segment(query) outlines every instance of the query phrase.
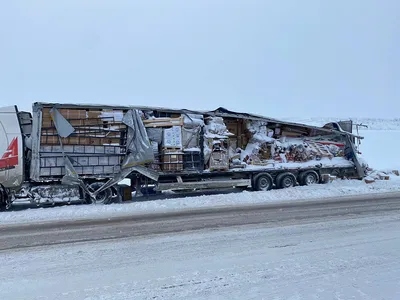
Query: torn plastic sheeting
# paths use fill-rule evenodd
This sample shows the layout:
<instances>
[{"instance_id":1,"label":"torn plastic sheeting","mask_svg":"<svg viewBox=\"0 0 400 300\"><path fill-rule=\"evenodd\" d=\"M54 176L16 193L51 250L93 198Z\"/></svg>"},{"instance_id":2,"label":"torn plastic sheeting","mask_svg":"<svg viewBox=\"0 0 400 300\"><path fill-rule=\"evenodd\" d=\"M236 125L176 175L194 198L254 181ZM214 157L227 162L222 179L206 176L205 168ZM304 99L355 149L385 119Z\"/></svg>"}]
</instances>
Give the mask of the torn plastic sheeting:
<instances>
[{"instance_id":1,"label":"torn plastic sheeting","mask_svg":"<svg viewBox=\"0 0 400 300\"><path fill-rule=\"evenodd\" d=\"M125 115L122 122L128 126L127 141L127 154L123 163L122 164L122 169L129 168L138 165L153 162L154 158L154 153L147 134L146 129L142 121L138 110L129 110Z\"/></svg>"},{"instance_id":2,"label":"torn plastic sheeting","mask_svg":"<svg viewBox=\"0 0 400 300\"><path fill-rule=\"evenodd\" d=\"M200 127L190 128L191 129L183 127L182 130L182 134L183 148L194 148L199 146L199 139Z\"/></svg>"},{"instance_id":3,"label":"torn plastic sheeting","mask_svg":"<svg viewBox=\"0 0 400 300\"><path fill-rule=\"evenodd\" d=\"M195 114L183 114L184 119L183 122L185 127L189 128L193 127L204 126L204 119L203 115Z\"/></svg>"},{"instance_id":4,"label":"torn plastic sheeting","mask_svg":"<svg viewBox=\"0 0 400 300\"><path fill-rule=\"evenodd\" d=\"M75 130L74 128L54 106L50 111L50 115L54 123L57 130L59 136L65 138L71 135Z\"/></svg>"},{"instance_id":5,"label":"torn plastic sheeting","mask_svg":"<svg viewBox=\"0 0 400 300\"><path fill-rule=\"evenodd\" d=\"M160 127L156 128L146 128L146 130L149 140L157 142L159 144L163 143L162 142L163 129Z\"/></svg>"},{"instance_id":6,"label":"torn plastic sheeting","mask_svg":"<svg viewBox=\"0 0 400 300\"><path fill-rule=\"evenodd\" d=\"M137 110L129 110L123 118L123 122L128 126L127 149L127 154L122 165L122 170L98 189L93 192L90 192L79 177L69 158L66 157L65 162L66 175L62 179L64 184L79 184L91 198L95 198L97 194L113 186L125 178L134 171L136 171L156 181L158 180L158 173L140 165L154 161L154 156L152 148L148 139L147 133L144 125Z\"/></svg>"},{"instance_id":7,"label":"torn plastic sheeting","mask_svg":"<svg viewBox=\"0 0 400 300\"><path fill-rule=\"evenodd\" d=\"M144 125L142 121L138 110L129 110L125 115L122 121L128 126L127 143L127 153L121 166L121 171L112 178L111 178L102 186L91 194L93 198L99 193L116 184L127 177L130 174L135 171L155 181L158 181L158 173L155 171L141 165L153 162L154 158L153 149L151 145Z\"/></svg>"},{"instance_id":8,"label":"torn plastic sheeting","mask_svg":"<svg viewBox=\"0 0 400 300\"><path fill-rule=\"evenodd\" d=\"M123 122L128 126L127 145L127 154L121 166L121 172L119 173L108 181L101 187L92 194L95 195L119 182L127 177L131 173L134 171L138 172L147 177L156 181L158 180L158 173L155 171L141 165L153 162L154 158L153 149L149 141L145 126L142 121L138 110L130 110L124 115Z\"/></svg>"}]
</instances>

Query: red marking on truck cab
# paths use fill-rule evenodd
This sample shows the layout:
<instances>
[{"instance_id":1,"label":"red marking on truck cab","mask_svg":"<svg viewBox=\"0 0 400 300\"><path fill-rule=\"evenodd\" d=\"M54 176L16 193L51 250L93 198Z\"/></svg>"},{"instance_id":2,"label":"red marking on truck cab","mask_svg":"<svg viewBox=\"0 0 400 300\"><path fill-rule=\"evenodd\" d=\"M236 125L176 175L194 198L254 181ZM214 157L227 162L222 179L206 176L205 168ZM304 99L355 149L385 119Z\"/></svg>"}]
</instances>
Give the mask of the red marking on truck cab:
<instances>
[{"instance_id":1,"label":"red marking on truck cab","mask_svg":"<svg viewBox=\"0 0 400 300\"><path fill-rule=\"evenodd\" d=\"M16 136L11 142L3 155L0 159L0 170L3 169L8 169L13 168L18 165L18 139Z\"/></svg>"}]
</instances>

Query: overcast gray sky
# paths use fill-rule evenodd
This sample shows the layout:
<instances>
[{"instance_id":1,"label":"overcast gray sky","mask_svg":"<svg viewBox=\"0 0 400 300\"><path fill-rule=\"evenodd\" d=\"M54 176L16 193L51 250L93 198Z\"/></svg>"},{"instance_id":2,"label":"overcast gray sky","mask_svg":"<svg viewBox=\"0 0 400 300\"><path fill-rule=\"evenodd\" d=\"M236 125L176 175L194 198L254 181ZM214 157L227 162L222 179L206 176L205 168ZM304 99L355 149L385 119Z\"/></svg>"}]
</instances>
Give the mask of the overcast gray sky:
<instances>
[{"instance_id":1,"label":"overcast gray sky","mask_svg":"<svg viewBox=\"0 0 400 300\"><path fill-rule=\"evenodd\" d=\"M18 104L21 109L28 109L34 101L54 102L147 105L201 109L212 109L221 106L231 109L258 113L274 117L302 117L315 116L400 117L400 0L394 0L215 0L146 0L100 1L70 0L60 1L48 0L14 1L2 1L0 12L0 105Z\"/></svg>"}]
</instances>

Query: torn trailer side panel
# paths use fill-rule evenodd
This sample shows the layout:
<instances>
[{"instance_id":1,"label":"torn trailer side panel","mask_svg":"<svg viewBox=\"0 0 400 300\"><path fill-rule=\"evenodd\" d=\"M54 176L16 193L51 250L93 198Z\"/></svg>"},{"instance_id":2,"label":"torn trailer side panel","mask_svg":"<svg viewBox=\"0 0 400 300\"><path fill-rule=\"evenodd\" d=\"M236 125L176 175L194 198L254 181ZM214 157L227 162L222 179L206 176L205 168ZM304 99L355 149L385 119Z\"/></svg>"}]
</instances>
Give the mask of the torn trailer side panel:
<instances>
[{"instance_id":1,"label":"torn trailer side panel","mask_svg":"<svg viewBox=\"0 0 400 300\"><path fill-rule=\"evenodd\" d=\"M358 137L344 130L330 126L324 128L280 121L255 115L233 112L221 108L214 111L205 112L144 107L58 104L54 103L34 103L31 127L30 143L24 147L31 153L24 157L27 168L25 186L34 183L36 192L41 184L60 184L78 187L92 199L108 197L110 188L126 177L134 179L141 184L148 183L158 185L159 189L169 185L177 189L204 187L217 188L219 184L225 186L232 182L232 186L240 186L248 182L254 187L256 181L271 180L273 185L282 186L281 181L289 182L289 176L283 180L281 174L289 172L296 181L302 182L307 171L316 171L320 180L324 174L335 173L342 176L363 178L366 167L358 162L357 149L353 142Z\"/></svg>"},{"instance_id":2,"label":"torn trailer side panel","mask_svg":"<svg viewBox=\"0 0 400 300\"><path fill-rule=\"evenodd\" d=\"M37 181L47 178L57 178L64 175L64 156L69 157L78 175L84 178L110 178L121 172L122 163L127 167L136 165L126 161L139 154L148 157L142 162L161 175L182 172L222 172L230 170L247 171L256 169L301 168L317 165L344 167L357 166L354 162L357 156L354 147L347 138L347 133L329 128L321 128L279 121L252 115L232 112L222 109L210 112L197 112L184 110L154 109L149 107L133 110L129 107L110 107L51 104L35 103L33 108L34 130L32 156L31 179ZM55 108L63 118L72 126L73 131L67 136L61 138L50 111ZM123 122L124 117L136 111L136 123L128 126ZM132 143L132 136L141 138L138 143Z\"/></svg>"}]
</instances>

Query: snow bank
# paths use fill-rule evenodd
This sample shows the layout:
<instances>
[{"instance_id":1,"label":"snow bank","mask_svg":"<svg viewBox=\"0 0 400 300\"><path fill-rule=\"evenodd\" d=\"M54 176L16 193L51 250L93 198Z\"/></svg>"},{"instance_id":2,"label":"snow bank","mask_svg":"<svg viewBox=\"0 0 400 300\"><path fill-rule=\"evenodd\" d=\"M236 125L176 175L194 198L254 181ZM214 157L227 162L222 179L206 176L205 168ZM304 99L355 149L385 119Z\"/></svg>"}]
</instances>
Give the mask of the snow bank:
<instances>
[{"instance_id":1,"label":"snow bank","mask_svg":"<svg viewBox=\"0 0 400 300\"><path fill-rule=\"evenodd\" d=\"M94 219L133 215L142 215L148 213L179 211L197 208L201 208L217 206L228 206L283 202L308 199L312 200L330 197L358 195L375 193L396 192L400 192L400 177L392 175L390 180L380 181L367 185L364 181L350 180L335 181L329 184L323 184L311 186L304 186L281 190L274 190L266 192L245 192L239 193L218 195L191 197L176 199L161 200L123 204L104 205L72 206L57 207L25 210L21 211L0 213L0 224L30 223L65 220Z\"/></svg>"},{"instance_id":2,"label":"snow bank","mask_svg":"<svg viewBox=\"0 0 400 300\"><path fill-rule=\"evenodd\" d=\"M342 120L353 120L357 124L363 124L368 126L368 129L363 129L360 131L371 130L400 130L400 118L389 119L379 118L355 118L350 116L347 118L323 117L324 118L319 117L303 118L280 118L280 120L284 120L290 122L300 123L309 125L314 126L322 126L330 122L336 122Z\"/></svg>"}]
</instances>

